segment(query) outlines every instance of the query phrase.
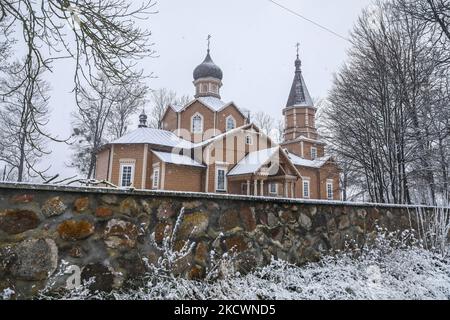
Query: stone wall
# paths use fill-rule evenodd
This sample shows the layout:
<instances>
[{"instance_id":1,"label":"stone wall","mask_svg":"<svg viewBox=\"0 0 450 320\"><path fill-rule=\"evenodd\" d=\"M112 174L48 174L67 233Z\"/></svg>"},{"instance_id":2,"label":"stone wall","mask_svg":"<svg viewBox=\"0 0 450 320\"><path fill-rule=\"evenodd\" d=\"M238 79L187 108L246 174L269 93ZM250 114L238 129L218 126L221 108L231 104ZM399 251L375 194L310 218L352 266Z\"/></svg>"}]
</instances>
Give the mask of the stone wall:
<instances>
[{"instance_id":1,"label":"stone wall","mask_svg":"<svg viewBox=\"0 0 450 320\"><path fill-rule=\"evenodd\" d=\"M181 248L188 238L195 243L194 251L176 265L175 273L187 278L202 278L210 263L210 253L213 249L217 255L233 250L237 255L237 266L242 273L270 262L272 256L298 264L318 260L320 256L334 250L342 249L346 240L353 240L360 245L374 232L376 223L392 230L409 229L415 215L409 215L408 211L415 208L395 206L359 205L312 201L306 202L281 199L249 198L245 197L141 191L126 191L106 189L0 184L0 293L6 288L13 288L19 298L29 298L45 286L49 279L62 264L79 266L82 270L81 279L88 279L93 275L97 276L98 289L108 290L117 287L127 279L146 273L145 258L151 263L156 261L161 254L149 239L154 232L157 244L163 240L165 230L172 230L182 207L186 210L176 235L175 248Z\"/></svg>"}]
</instances>

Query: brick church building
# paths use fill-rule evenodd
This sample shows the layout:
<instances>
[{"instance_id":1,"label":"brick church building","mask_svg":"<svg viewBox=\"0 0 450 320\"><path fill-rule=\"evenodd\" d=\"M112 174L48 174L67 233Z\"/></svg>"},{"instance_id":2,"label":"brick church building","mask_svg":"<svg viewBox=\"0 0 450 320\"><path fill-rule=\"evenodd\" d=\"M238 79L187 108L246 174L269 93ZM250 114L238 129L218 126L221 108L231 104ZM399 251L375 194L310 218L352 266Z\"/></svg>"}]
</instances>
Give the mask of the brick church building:
<instances>
[{"instance_id":1,"label":"brick church building","mask_svg":"<svg viewBox=\"0 0 450 320\"><path fill-rule=\"evenodd\" d=\"M227 103L221 100L220 92L223 76L222 70L214 63L209 48L205 59L194 71L195 99L185 105L168 105L162 120L162 129L147 128L147 117L143 111L139 118L139 128L106 145L97 153L96 179L108 181L120 187L132 187L140 189L162 190L295 198L333 200L340 200L339 170L331 157L325 155L325 144L321 142L315 126L315 117L316 111L302 75L301 64L298 54L295 63L295 74L287 104L283 111L285 122L284 141L280 144L275 143L247 118L249 114L232 102Z\"/></svg>"}]
</instances>

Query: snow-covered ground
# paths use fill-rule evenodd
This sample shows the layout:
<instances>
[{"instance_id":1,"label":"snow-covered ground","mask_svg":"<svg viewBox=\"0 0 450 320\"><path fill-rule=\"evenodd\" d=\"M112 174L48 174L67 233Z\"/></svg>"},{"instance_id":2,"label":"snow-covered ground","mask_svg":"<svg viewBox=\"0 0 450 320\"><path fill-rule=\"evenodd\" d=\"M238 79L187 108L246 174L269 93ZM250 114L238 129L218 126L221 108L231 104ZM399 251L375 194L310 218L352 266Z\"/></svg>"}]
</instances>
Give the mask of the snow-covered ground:
<instances>
[{"instance_id":1,"label":"snow-covered ground","mask_svg":"<svg viewBox=\"0 0 450 320\"><path fill-rule=\"evenodd\" d=\"M230 274L223 279L211 282L190 281L169 276L151 275L136 289L105 296L90 293L84 290L72 293L64 298L75 299L97 298L116 299L193 299L197 300L214 299L271 299L295 300L306 299L336 299L340 300L357 299L450 299L450 256L445 257L415 246L407 246L397 243L393 246L387 239L381 239L375 247L360 252L356 257L354 253L343 253L325 258L320 262L301 267L293 266L281 261L274 261L268 266L246 275Z\"/></svg>"}]
</instances>

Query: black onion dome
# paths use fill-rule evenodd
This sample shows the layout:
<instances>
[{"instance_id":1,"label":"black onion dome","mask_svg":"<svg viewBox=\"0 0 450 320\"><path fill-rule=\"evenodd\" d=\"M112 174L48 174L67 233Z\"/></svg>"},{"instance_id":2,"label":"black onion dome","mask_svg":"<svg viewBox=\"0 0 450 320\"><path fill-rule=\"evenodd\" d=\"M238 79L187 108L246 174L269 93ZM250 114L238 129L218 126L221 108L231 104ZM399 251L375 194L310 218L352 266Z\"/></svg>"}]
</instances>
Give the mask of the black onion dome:
<instances>
[{"instance_id":1,"label":"black onion dome","mask_svg":"<svg viewBox=\"0 0 450 320\"><path fill-rule=\"evenodd\" d=\"M207 55L205 59L200 65L196 67L193 74L194 80L197 80L201 78L210 78L208 77L215 78L221 80L223 79L223 73L221 69L215 64L211 58L210 54L208 49L208 51Z\"/></svg>"}]
</instances>

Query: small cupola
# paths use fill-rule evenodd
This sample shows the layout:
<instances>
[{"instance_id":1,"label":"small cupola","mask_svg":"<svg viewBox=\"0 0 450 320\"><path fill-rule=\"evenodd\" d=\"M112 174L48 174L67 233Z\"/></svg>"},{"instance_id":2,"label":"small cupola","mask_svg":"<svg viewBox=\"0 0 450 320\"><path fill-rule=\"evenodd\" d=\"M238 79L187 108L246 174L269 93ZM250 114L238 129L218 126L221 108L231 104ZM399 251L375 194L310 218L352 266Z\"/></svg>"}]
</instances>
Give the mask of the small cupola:
<instances>
[{"instance_id":1,"label":"small cupola","mask_svg":"<svg viewBox=\"0 0 450 320\"><path fill-rule=\"evenodd\" d=\"M145 128L149 127L147 125L147 115L145 114L145 110L143 109L141 114L139 116L139 123L138 128Z\"/></svg>"},{"instance_id":2,"label":"small cupola","mask_svg":"<svg viewBox=\"0 0 450 320\"><path fill-rule=\"evenodd\" d=\"M220 89L222 85L223 73L221 69L214 63L211 57L210 50L210 42L211 36L208 36L208 45L207 54L203 62L194 69L193 75L194 81L194 85L196 89L195 97L206 97L210 96L215 97L220 99Z\"/></svg>"}]
</instances>

